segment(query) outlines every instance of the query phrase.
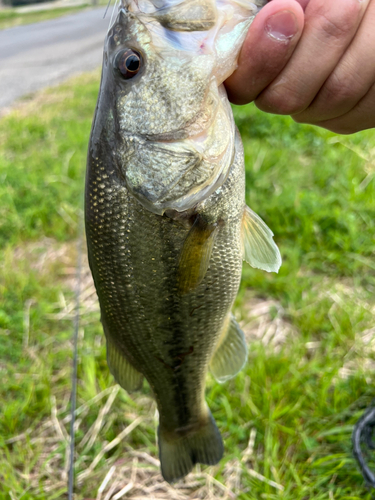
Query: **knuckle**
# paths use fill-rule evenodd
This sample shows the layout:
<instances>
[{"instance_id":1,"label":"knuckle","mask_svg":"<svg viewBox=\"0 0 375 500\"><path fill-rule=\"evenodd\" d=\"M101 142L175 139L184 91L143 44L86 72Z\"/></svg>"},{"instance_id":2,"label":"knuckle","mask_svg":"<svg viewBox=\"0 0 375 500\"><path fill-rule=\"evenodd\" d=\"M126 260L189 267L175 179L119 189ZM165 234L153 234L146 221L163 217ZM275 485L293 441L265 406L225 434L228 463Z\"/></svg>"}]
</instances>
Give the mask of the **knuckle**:
<instances>
[{"instance_id":1,"label":"knuckle","mask_svg":"<svg viewBox=\"0 0 375 500\"><path fill-rule=\"evenodd\" d=\"M256 105L262 110L272 113L284 115L289 115L299 113L306 108L306 104L301 96L292 91L288 91L284 88L279 90L278 89L272 90L271 89L261 94L256 101Z\"/></svg>"},{"instance_id":2,"label":"knuckle","mask_svg":"<svg viewBox=\"0 0 375 500\"><path fill-rule=\"evenodd\" d=\"M355 81L351 78L342 78L334 74L328 79L325 85L324 90L324 100L332 106L337 103L344 104L352 100L354 95L357 93L356 88Z\"/></svg>"},{"instance_id":3,"label":"knuckle","mask_svg":"<svg viewBox=\"0 0 375 500\"><path fill-rule=\"evenodd\" d=\"M358 75L354 65L349 62L351 61L341 62L340 67L335 70L326 81L321 91L320 101L332 108L338 105L342 106L351 103L356 100L358 96L362 95L364 90L364 82Z\"/></svg>"},{"instance_id":4,"label":"knuckle","mask_svg":"<svg viewBox=\"0 0 375 500\"><path fill-rule=\"evenodd\" d=\"M345 2L345 3L340 10L334 12L330 8L330 2L323 1L319 1L312 15L317 20L318 28L325 36L327 38L331 40L340 40L350 34L357 25L358 18L361 12L361 4L357 1L350 0Z\"/></svg>"}]
</instances>

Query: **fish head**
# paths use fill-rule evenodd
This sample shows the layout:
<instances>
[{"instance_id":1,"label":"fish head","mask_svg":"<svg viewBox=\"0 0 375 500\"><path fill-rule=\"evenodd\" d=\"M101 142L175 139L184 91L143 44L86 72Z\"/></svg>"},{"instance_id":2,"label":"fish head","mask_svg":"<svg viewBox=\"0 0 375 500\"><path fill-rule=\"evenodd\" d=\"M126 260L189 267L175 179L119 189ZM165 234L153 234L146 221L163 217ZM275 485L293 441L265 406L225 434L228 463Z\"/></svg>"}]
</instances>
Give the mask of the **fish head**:
<instances>
[{"instance_id":1,"label":"fish head","mask_svg":"<svg viewBox=\"0 0 375 500\"><path fill-rule=\"evenodd\" d=\"M102 79L97 114L104 113L107 119L99 121L110 129L118 167L129 191L148 209L155 213L161 214L168 210L186 211L210 195L225 180L234 152L234 122L222 83L235 69L240 48L257 7L254 3L243 0L123 0L122 4L115 20L108 32L105 43ZM94 125L92 139L98 138Z\"/></svg>"},{"instance_id":2,"label":"fish head","mask_svg":"<svg viewBox=\"0 0 375 500\"><path fill-rule=\"evenodd\" d=\"M153 16L144 12L135 11L122 7L107 36L104 54L103 84L111 92L112 104L120 131L125 134L132 134L151 140L157 136L169 141L188 136L187 126L196 119L197 115L202 111L207 93L207 82L213 73L215 60L210 50L198 55L191 45L193 40L197 38L196 32L188 32L180 33L166 28Z\"/></svg>"}]
</instances>

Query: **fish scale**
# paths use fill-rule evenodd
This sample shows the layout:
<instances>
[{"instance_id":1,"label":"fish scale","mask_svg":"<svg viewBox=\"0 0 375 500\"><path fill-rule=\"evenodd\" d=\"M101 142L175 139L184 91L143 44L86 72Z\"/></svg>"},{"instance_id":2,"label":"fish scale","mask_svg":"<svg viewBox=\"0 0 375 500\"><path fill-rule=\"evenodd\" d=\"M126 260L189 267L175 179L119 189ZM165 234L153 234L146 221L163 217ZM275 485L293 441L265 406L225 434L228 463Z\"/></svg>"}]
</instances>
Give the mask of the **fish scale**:
<instances>
[{"instance_id":1,"label":"fish scale","mask_svg":"<svg viewBox=\"0 0 375 500\"><path fill-rule=\"evenodd\" d=\"M143 378L148 382L157 403L160 418L158 432L159 452L163 477L170 483L186 475L195 463L216 464L223 455L223 444L219 431L205 401L205 379L209 369L220 383L238 374L247 360L247 348L243 333L231 313L240 282L243 258L256 267L277 272L281 259L270 230L260 218L246 206L243 148L221 80L234 69L239 49L256 10L255 5L247 1L218 0L219 11L214 1L168 1L163 11L147 0L138 3L131 0L124 4L108 34L105 47L102 80L90 141L87 170L85 213L89 261L101 307L101 319L106 337L108 365L117 382L129 392L142 388Z\"/></svg>"}]
</instances>

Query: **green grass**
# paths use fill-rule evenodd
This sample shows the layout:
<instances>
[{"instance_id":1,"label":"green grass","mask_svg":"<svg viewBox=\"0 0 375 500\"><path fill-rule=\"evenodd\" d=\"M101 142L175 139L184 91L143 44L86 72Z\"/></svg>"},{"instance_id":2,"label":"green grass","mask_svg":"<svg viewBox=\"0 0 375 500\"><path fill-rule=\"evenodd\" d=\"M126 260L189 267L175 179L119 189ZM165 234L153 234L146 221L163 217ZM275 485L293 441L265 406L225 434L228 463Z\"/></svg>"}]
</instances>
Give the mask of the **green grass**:
<instances>
[{"instance_id":1,"label":"green grass","mask_svg":"<svg viewBox=\"0 0 375 500\"><path fill-rule=\"evenodd\" d=\"M351 453L351 428L374 396L374 357L375 266L373 258L375 247L375 137L371 131L344 138L314 127L296 125L291 119L266 115L251 106L234 109L245 147L248 203L271 226L283 257L283 265L278 276L245 267L235 310L251 343L248 366L237 378L221 386L209 378L207 399L225 440L225 457L217 467L198 469L179 490L183 498L225 498L224 483L239 499L328 500L369 500L373 495L366 488ZM0 120L0 374L0 500L18 500L66 498L66 453L68 446L71 343L77 237L82 204L87 143L98 89L99 75L94 72L43 93ZM118 491L133 479L136 484L126 497L141 496L151 498L151 490L156 483L155 498L172 498L170 491L161 481L156 464L155 407L145 387L145 394L130 398L123 390L118 392L108 372L98 310L87 266L84 267L79 346L78 422L76 471L79 479L76 499L94 498L107 473L116 466L102 498L113 484ZM105 446L140 415L144 418L127 437L100 456L94 468L89 466Z\"/></svg>"},{"instance_id":2,"label":"green grass","mask_svg":"<svg viewBox=\"0 0 375 500\"><path fill-rule=\"evenodd\" d=\"M41 10L26 12L20 12L16 9L8 9L0 10L0 30L22 25L40 22L70 14L75 13L83 9L88 7L88 3L76 6L64 7L52 9Z\"/></svg>"}]
</instances>

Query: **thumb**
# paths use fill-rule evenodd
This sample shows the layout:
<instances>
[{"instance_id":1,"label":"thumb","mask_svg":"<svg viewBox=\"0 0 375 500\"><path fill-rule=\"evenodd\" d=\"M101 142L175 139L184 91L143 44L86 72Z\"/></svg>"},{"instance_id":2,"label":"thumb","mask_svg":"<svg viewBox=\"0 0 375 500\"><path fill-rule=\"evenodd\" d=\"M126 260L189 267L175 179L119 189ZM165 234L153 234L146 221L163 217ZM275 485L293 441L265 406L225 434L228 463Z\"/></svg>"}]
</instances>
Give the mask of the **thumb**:
<instances>
[{"instance_id":1,"label":"thumb","mask_svg":"<svg viewBox=\"0 0 375 500\"><path fill-rule=\"evenodd\" d=\"M236 71L226 80L225 84L229 98L234 104L245 104L252 101L275 79L285 66L292 54L302 33L304 22L304 13L301 4L295 0L273 0L263 7L254 20L249 30L241 51Z\"/></svg>"}]
</instances>

